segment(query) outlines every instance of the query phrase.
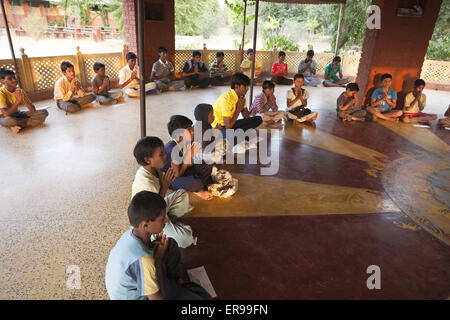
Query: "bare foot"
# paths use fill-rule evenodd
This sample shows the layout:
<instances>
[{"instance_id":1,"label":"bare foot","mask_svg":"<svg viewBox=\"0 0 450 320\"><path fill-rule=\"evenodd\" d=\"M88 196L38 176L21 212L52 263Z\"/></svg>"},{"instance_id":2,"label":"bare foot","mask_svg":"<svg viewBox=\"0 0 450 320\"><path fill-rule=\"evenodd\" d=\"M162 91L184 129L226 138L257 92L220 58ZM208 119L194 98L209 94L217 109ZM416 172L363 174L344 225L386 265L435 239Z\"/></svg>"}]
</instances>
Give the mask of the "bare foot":
<instances>
[{"instance_id":1,"label":"bare foot","mask_svg":"<svg viewBox=\"0 0 450 320\"><path fill-rule=\"evenodd\" d=\"M10 127L10 129L13 133L17 134L21 129L21 127L19 126L12 126L14 127Z\"/></svg>"},{"instance_id":2,"label":"bare foot","mask_svg":"<svg viewBox=\"0 0 450 320\"><path fill-rule=\"evenodd\" d=\"M264 125L269 125L274 123L274 120L270 119L271 120L264 121Z\"/></svg>"},{"instance_id":3,"label":"bare foot","mask_svg":"<svg viewBox=\"0 0 450 320\"><path fill-rule=\"evenodd\" d=\"M120 97L116 99L117 101L117 103L121 103L124 102L125 98L123 97L124 96Z\"/></svg>"},{"instance_id":4,"label":"bare foot","mask_svg":"<svg viewBox=\"0 0 450 320\"><path fill-rule=\"evenodd\" d=\"M399 118L393 118L387 117L386 121L387 120L393 122L399 122Z\"/></svg>"},{"instance_id":5,"label":"bare foot","mask_svg":"<svg viewBox=\"0 0 450 320\"><path fill-rule=\"evenodd\" d=\"M203 200L210 200L214 197L213 196L209 191L200 191L198 192L194 192L195 195L199 197Z\"/></svg>"},{"instance_id":6,"label":"bare foot","mask_svg":"<svg viewBox=\"0 0 450 320\"><path fill-rule=\"evenodd\" d=\"M89 103L82 106L83 110L85 108L93 108L94 106L94 104L93 103Z\"/></svg>"},{"instance_id":7,"label":"bare foot","mask_svg":"<svg viewBox=\"0 0 450 320\"><path fill-rule=\"evenodd\" d=\"M169 86L168 91L173 92L175 91L175 88L174 87L170 87Z\"/></svg>"}]
</instances>

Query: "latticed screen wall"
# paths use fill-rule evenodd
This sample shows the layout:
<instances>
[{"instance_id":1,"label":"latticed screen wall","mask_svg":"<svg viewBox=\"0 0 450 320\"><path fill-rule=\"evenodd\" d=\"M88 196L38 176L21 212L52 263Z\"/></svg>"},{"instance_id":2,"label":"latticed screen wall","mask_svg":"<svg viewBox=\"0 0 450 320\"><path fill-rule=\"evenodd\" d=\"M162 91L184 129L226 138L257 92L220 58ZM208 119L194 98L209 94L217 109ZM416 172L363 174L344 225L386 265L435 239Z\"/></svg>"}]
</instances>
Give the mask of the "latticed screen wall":
<instances>
[{"instance_id":1,"label":"latticed screen wall","mask_svg":"<svg viewBox=\"0 0 450 320\"><path fill-rule=\"evenodd\" d=\"M97 54L83 55L84 60L85 74L89 83L95 75L93 68L94 63L99 62L103 63L105 66L106 75L111 79L109 80L114 80L118 79L119 72L122 67L121 63L121 53L110 53L106 54Z\"/></svg>"},{"instance_id":2,"label":"latticed screen wall","mask_svg":"<svg viewBox=\"0 0 450 320\"><path fill-rule=\"evenodd\" d=\"M39 91L53 88L55 83L62 75L60 66L63 61L67 61L73 64L75 60L73 56L60 56L56 57L30 58L31 69L34 86L35 91Z\"/></svg>"},{"instance_id":3,"label":"latticed screen wall","mask_svg":"<svg viewBox=\"0 0 450 320\"><path fill-rule=\"evenodd\" d=\"M16 72L13 60L0 60L0 68L6 68L14 71L15 72ZM4 86L1 83L0 82L0 88Z\"/></svg>"},{"instance_id":4,"label":"latticed screen wall","mask_svg":"<svg viewBox=\"0 0 450 320\"><path fill-rule=\"evenodd\" d=\"M175 72L177 73L181 73L183 69L184 65L186 61L192 58L192 54L193 50L176 50L175 57ZM200 50L199 50L200 52L202 51Z\"/></svg>"},{"instance_id":5,"label":"latticed screen wall","mask_svg":"<svg viewBox=\"0 0 450 320\"><path fill-rule=\"evenodd\" d=\"M450 84L450 62L446 61L441 61L425 60L422 70L421 74L421 78L425 80L426 82L444 84Z\"/></svg>"}]
</instances>

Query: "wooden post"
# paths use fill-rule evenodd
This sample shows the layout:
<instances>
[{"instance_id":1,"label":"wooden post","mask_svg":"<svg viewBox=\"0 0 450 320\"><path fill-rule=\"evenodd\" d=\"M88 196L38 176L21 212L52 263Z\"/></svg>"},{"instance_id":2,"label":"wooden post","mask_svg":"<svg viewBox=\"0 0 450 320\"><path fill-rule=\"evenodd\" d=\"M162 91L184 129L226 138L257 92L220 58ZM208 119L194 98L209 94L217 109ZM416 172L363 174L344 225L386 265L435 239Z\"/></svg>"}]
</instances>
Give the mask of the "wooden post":
<instances>
[{"instance_id":1,"label":"wooden post","mask_svg":"<svg viewBox=\"0 0 450 320\"><path fill-rule=\"evenodd\" d=\"M146 137L146 99L145 84L146 80L145 59L145 31L144 8L144 0L138 0L137 17L138 15L138 38L139 60L139 67L140 73L139 77L140 81L140 120L141 138Z\"/></svg>"},{"instance_id":2,"label":"wooden post","mask_svg":"<svg viewBox=\"0 0 450 320\"><path fill-rule=\"evenodd\" d=\"M243 59L244 50L245 42L245 34L246 18L247 0L245 0L244 9L243 29L242 36L242 40L241 44L239 48L239 56L240 58L239 65L242 63Z\"/></svg>"},{"instance_id":3,"label":"wooden post","mask_svg":"<svg viewBox=\"0 0 450 320\"><path fill-rule=\"evenodd\" d=\"M338 25L338 29L336 39L336 43L334 53L335 57L337 55L339 43L340 41L342 29L343 19L345 13L346 3L342 4L340 4L339 20Z\"/></svg>"},{"instance_id":4,"label":"wooden post","mask_svg":"<svg viewBox=\"0 0 450 320\"><path fill-rule=\"evenodd\" d=\"M236 65L234 72L240 72L240 65L242 61L242 49L240 44L239 47L238 51L234 51L235 53L235 67Z\"/></svg>"},{"instance_id":5,"label":"wooden post","mask_svg":"<svg viewBox=\"0 0 450 320\"><path fill-rule=\"evenodd\" d=\"M11 38L9 26L5 8L3 0L0 0L1 6L6 32L12 57L16 71L17 72L19 72L19 70L17 62L15 55L13 46ZM20 77L18 77L17 80L20 87L22 86L22 85Z\"/></svg>"},{"instance_id":6,"label":"wooden post","mask_svg":"<svg viewBox=\"0 0 450 320\"><path fill-rule=\"evenodd\" d=\"M32 72L32 69L30 61L28 57L24 52L24 48L20 48L21 55L21 59L19 61L18 59L19 68L20 69L16 71L19 73L19 77L22 81L21 85L23 89L27 92L32 92L36 91L34 84Z\"/></svg>"},{"instance_id":7,"label":"wooden post","mask_svg":"<svg viewBox=\"0 0 450 320\"><path fill-rule=\"evenodd\" d=\"M202 59L207 68L209 69L209 55L206 45L206 43L204 43L203 46L202 55L203 59Z\"/></svg>"},{"instance_id":8,"label":"wooden post","mask_svg":"<svg viewBox=\"0 0 450 320\"><path fill-rule=\"evenodd\" d=\"M256 57L256 53L257 33L257 28L259 9L259 0L256 0L255 15L254 30L253 45L253 49L254 57L252 63L251 70L251 74L250 93L250 98L249 105L252 103L253 93L254 73Z\"/></svg>"},{"instance_id":9,"label":"wooden post","mask_svg":"<svg viewBox=\"0 0 450 320\"><path fill-rule=\"evenodd\" d=\"M124 43L121 57L121 62L123 68L127 63L126 56L126 55L128 52L128 46L125 44Z\"/></svg>"},{"instance_id":10,"label":"wooden post","mask_svg":"<svg viewBox=\"0 0 450 320\"><path fill-rule=\"evenodd\" d=\"M75 74L78 75L80 81L82 85L89 85L87 80L88 78L85 71L84 61L83 56L81 52L79 47L77 45L76 50L75 61L74 68Z\"/></svg>"}]
</instances>

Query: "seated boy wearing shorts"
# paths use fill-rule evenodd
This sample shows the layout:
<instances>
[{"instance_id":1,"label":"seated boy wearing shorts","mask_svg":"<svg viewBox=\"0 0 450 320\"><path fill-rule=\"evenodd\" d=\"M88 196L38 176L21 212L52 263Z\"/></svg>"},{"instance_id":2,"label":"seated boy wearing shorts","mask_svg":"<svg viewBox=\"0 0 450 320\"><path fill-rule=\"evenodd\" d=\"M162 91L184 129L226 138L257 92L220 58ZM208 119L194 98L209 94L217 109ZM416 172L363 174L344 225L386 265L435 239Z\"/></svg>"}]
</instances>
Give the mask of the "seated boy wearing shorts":
<instances>
[{"instance_id":1,"label":"seated boy wearing shorts","mask_svg":"<svg viewBox=\"0 0 450 320\"><path fill-rule=\"evenodd\" d=\"M109 105L119 103L117 102L122 101L123 93L120 89L118 90L110 91L110 81L109 77L105 73L105 64L98 62L93 64L93 68L96 74L94 78L93 78L91 82L92 90L95 96L97 102L103 105Z\"/></svg>"},{"instance_id":2,"label":"seated boy wearing shorts","mask_svg":"<svg viewBox=\"0 0 450 320\"><path fill-rule=\"evenodd\" d=\"M28 98L23 90L17 87L17 81L14 72L8 69L2 68L0 71L0 82L4 85L0 90L0 125L9 128L12 132L17 133L26 127L31 127L39 125L43 123L48 115L48 110L37 110ZM24 105L28 108L28 112L18 110L20 105Z\"/></svg>"},{"instance_id":3,"label":"seated boy wearing shorts","mask_svg":"<svg viewBox=\"0 0 450 320\"><path fill-rule=\"evenodd\" d=\"M365 110L358 109L358 94L359 88L357 84L353 82L346 85L346 91L339 96L337 100L337 106L336 110L339 118L343 121L364 121L367 114Z\"/></svg>"},{"instance_id":4,"label":"seated boy wearing shorts","mask_svg":"<svg viewBox=\"0 0 450 320\"><path fill-rule=\"evenodd\" d=\"M426 95L422 93L425 86L425 81L421 79L416 79L414 85L414 90L406 95L405 100L403 111L403 115L401 120L406 123L424 123L429 124L429 121L437 119L437 115L424 113L422 112L426 105Z\"/></svg>"}]
</instances>

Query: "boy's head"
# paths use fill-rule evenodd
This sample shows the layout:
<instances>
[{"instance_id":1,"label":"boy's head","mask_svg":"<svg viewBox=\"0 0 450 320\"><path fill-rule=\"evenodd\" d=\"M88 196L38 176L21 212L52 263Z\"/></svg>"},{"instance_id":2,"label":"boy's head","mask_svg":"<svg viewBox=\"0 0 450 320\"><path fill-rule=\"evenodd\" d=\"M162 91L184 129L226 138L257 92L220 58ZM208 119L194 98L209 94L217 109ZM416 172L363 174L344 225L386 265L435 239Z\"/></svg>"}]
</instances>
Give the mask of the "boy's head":
<instances>
[{"instance_id":1,"label":"boy's head","mask_svg":"<svg viewBox=\"0 0 450 320\"><path fill-rule=\"evenodd\" d=\"M252 48L248 48L250 49L247 49L247 56L248 60L253 60L254 54L254 50Z\"/></svg>"},{"instance_id":2,"label":"boy's head","mask_svg":"<svg viewBox=\"0 0 450 320\"><path fill-rule=\"evenodd\" d=\"M137 143L134 149L133 153L135 158L139 165L144 166L148 166L156 168L163 168L165 164L167 155L164 151L164 145L162 141L157 137L151 136L147 136L140 139Z\"/></svg>"},{"instance_id":3,"label":"boy's head","mask_svg":"<svg viewBox=\"0 0 450 320\"><path fill-rule=\"evenodd\" d=\"M209 124L213 123L215 118L214 115L214 110L212 105L203 103L198 105L197 105L194 111L194 115L196 120L199 121L206 122ZM202 124L205 125L205 123Z\"/></svg>"},{"instance_id":4,"label":"boy's head","mask_svg":"<svg viewBox=\"0 0 450 320\"><path fill-rule=\"evenodd\" d=\"M70 82L72 80L75 78L74 66L70 62L64 61L61 64L61 70L62 72Z\"/></svg>"},{"instance_id":5,"label":"boy's head","mask_svg":"<svg viewBox=\"0 0 450 320\"><path fill-rule=\"evenodd\" d=\"M340 56L335 56L333 59L332 63L334 64L332 65L339 65L341 63L341 59Z\"/></svg>"},{"instance_id":6,"label":"boy's head","mask_svg":"<svg viewBox=\"0 0 450 320\"><path fill-rule=\"evenodd\" d=\"M223 61L224 57L224 53L222 51L218 51L216 54L216 59L218 63L221 63Z\"/></svg>"},{"instance_id":7,"label":"boy's head","mask_svg":"<svg viewBox=\"0 0 450 320\"><path fill-rule=\"evenodd\" d=\"M303 74L297 73L298 74L294 75L294 83L295 87L299 88L303 86L304 84L304 78Z\"/></svg>"},{"instance_id":8,"label":"boy's head","mask_svg":"<svg viewBox=\"0 0 450 320\"><path fill-rule=\"evenodd\" d=\"M201 60L201 52L196 50L194 50L192 55L193 57L194 63L199 63Z\"/></svg>"},{"instance_id":9,"label":"boy's head","mask_svg":"<svg viewBox=\"0 0 450 320\"><path fill-rule=\"evenodd\" d=\"M105 74L105 65L103 63L99 62L95 62L93 66L93 70L100 76L104 76Z\"/></svg>"},{"instance_id":10,"label":"boy's head","mask_svg":"<svg viewBox=\"0 0 450 320\"><path fill-rule=\"evenodd\" d=\"M310 50L307 51L307 58L312 59L314 55L314 51L310 49Z\"/></svg>"},{"instance_id":11,"label":"boy's head","mask_svg":"<svg viewBox=\"0 0 450 320\"><path fill-rule=\"evenodd\" d=\"M194 133L192 127L193 122L188 118L182 115L172 115L167 125L168 130L169 134L173 139L179 143L182 142L186 143L193 140Z\"/></svg>"},{"instance_id":12,"label":"boy's head","mask_svg":"<svg viewBox=\"0 0 450 320\"><path fill-rule=\"evenodd\" d=\"M250 85L250 78L244 74L242 73L237 73L232 76L231 83L231 89L234 89L238 96L243 96L247 93L249 85Z\"/></svg>"},{"instance_id":13,"label":"boy's head","mask_svg":"<svg viewBox=\"0 0 450 320\"><path fill-rule=\"evenodd\" d=\"M286 53L284 51L280 51L278 54L279 63L284 63L286 57Z\"/></svg>"},{"instance_id":14,"label":"boy's head","mask_svg":"<svg viewBox=\"0 0 450 320\"><path fill-rule=\"evenodd\" d=\"M148 234L148 235L161 233L167 221L166 212L166 202L160 195L149 191L142 191L134 195L128 208L128 216L131 226Z\"/></svg>"},{"instance_id":15,"label":"boy's head","mask_svg":"<svg viewBox=\"0 0 450 320\"><path fill-rule=\"evenodd\" d=\"M414 87L416 91L421 92L422 92L426 84L424 80L422 79L416 79L414 83Z\"/></svg>"},{"instance_id":16,"label":"boy's head","mask_svg":"<svg viewBox=\"0 0 450 320\"><path fill-rule=\"evenodd\" d=\"M346 84L346 91L347 95L351 96L355 96L358 92L359 91L359 87L357 83L353 82Z\"/></svg>"},{"instance_id":17,"label":"boy's head","mask_svg":"<svg viewBox=\"0 0 450 320\"><path fill-rule=\"evenodd\" d=\"M131 68L129 69L134 69L134 68L136 64L137 58L136 54L132 52L128 52L126 55L126 59L129 67Z\"/></svg>"},{"instance_id":18,"label":"boy's head","mask_svg":"<svg viewBox=\"0 0 450 320\"><path fill-rule=\"evenodd\" d=\"M14 71L5 68L1 68L0 71L0 81L6 88L6 89L10 90L14 89L17 85L17 82Z\"/></svg>"},{"instance_id":19,"label":"boy's head","mask_svg":"<svg viewBox=\"0 0 450 320\"><path fill-rule=\"evenodd\" d=\"M382 75L381 80L383 87L390 87L392 82L392 75L388 73Z\"/></svg>"},{"instance_id":20,"label":"boy's head","mask_svg":"<svg viewBox=\"0 0 450 320\"><path fill-rule=\"evenodd\" d=\"M268 96L273 95L274 93L275 84L271 81L269 80L265 80L263 83L262 88L265 95Z\"/></svg>"},{"instance_id":21,"label":"boy's head","mask_svg":"<svg viewBox=\"0 0 450 320\"><path fill-rule=\"evenodd\" d=\"M167 48L166 48L162 46L158 48L158 52L161 60L164 61L167 59Z\"/></svg>"}]
</instances>

